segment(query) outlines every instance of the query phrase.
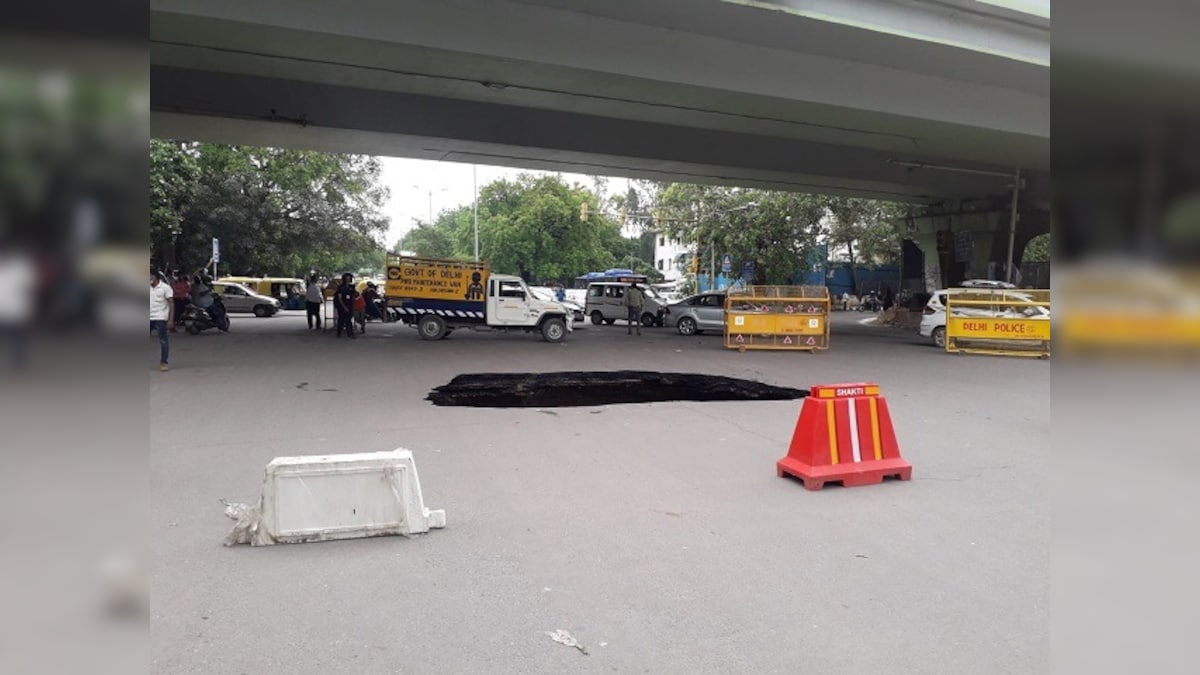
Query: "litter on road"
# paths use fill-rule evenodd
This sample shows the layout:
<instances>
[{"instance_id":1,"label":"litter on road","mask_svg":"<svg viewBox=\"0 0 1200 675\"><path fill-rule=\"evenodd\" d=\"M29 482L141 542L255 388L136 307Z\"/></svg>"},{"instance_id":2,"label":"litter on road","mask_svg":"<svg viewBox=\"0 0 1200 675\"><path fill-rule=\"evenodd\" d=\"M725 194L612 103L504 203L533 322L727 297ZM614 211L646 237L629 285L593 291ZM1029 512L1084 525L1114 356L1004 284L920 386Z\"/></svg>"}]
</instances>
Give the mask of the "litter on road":
<instances>
[{"instance_id":1,"label":"litter on road","mask_svg":"<svg viewBox=\"0 0 1200 675\"><path fill-rule=\"evenodd\" d=\"M562 628L552 632L546 632L546 635L556 642L567 646L575 648L585 655L589 654L588 650L581 644L567 631Z\"/></svg>"}]
</instances>

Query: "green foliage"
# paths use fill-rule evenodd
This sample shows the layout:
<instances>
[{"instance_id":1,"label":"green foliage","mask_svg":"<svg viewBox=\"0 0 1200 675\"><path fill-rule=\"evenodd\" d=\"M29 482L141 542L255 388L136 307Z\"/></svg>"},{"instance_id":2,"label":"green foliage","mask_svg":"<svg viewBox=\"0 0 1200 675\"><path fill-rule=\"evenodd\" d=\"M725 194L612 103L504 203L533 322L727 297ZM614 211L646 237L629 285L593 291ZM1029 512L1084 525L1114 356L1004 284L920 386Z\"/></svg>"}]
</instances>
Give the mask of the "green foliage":
<instances>
[{"instance_id":1,"label":"green foliage","mask_svg":"<svg viewBox=\"0 0 1200 675\"><path fill-rule=\"evenodd\" d=\"M421 257L442 258L450 258L455 256L455 250L454 231L451 222L451 227L446 227L441 222L446 215L454 216L453 212L443 213L438 223L434 224L423 223L406 233L397 245L397 250L410 251Z\"/></svg>"},{"instance_id":2,"label":"green foliage","mask_svg":"<svg viewBox=\"0 0 1200 675\"><path fill-rule=\"evenodd\" d=\"M151 142L151 243L157 260L187 269L198 268L210 257L212 237L221 239L221 273L303 276L310 269L331 273L349 270L382 271L383 255L377 239L388 225L380 210L387 198L387 189L379 185L380 165L377 159L362 156L279 149L156 141Z\"/></svg>"},{"instance_id":3,"label":"green foliage","mask_svg":"<svg viewBox=\"0 0 1200 675\"><path fill-rule=\"evenodd\" d=\"M1022 258L1022 264L1027 263L1045 263L1050 262L1051 254L1051 243L1050 234L1048 233L1032 238L1027 244Z\"/></svg>"},{"instance_id":4,"label":"green foliage","mask_svg":"<svg viewBox=\"0 0 1200 675\"><path fill-rule=\"evenodd\" d=\"M479 198L479 223L480 255L494 270L520 275L535 283L547 280L568 281L585 272L613 266L626 247L616 223L600 211L596 196L586 188L568 185L555 176L539 177L522 174L513 180L500 180L482 187ZM433 225L418 227L401 240L399 248L425 255L470 259L474 258L474 214L471 206L440 213ZM589 204L589 220L580 220L580 205Z\"/></svg>"},{"instance_id":5,"label":"green foliage","mask_svg":"<svg viewBox=\"0 0 1200 675\"><path fill-rule=\"evenodd\" d=\"M153 141L150 147L150 174L149 196L150 216L149 225L152 246L162 254L168 253L172 259L178 259L179 255L176 245L183 232L184 218L197 192L199 175L199 166L195 155L187 144Z\"/></svg>"},{"instance_id":6,"label":"green foliage","mask_svg":"<svg viewBox=\"0 0 1200 675\"><path fill-rule=\"evenodd\" d=\"M783 284L793 280L809 252L823 233L822 222L827 212L824 198L811 195L683 184L673 184L660 193L659 206L662 217L660 225L669 236L685 242L695 242L701 259L701 270L708 270L725 254L731 255L737 266L744 262L754 262L756 284Z\"/></svg>"},{"instance_id":7,"label":"green foliage","mask_svg":"<svg viewBox=\"0 0 1200 675\"><path fill-rule=\"evenodd\" d=\"M827 201L832 219L832 224L829 236L831 247L845 246L850 263L892 264L899 261L901 245L897 224L904 214L903 207L896 204L855 198L837 197L827 197Z\"/></svg>"}]
</instances>

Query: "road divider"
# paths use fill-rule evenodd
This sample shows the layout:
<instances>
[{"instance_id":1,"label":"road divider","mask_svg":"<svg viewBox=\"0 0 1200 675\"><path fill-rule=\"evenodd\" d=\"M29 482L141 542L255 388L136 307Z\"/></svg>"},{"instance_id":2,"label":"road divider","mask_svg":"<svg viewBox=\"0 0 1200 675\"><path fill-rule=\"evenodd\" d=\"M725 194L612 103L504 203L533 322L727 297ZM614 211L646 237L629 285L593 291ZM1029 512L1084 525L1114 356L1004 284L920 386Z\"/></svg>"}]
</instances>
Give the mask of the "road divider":
<instances>
[{"instance_id":1,"label":"road divider","mask_svg":"<svg viewBox=\"0 0 1200 675\"><path fill-rule=\"evenodd\" d=\"M1051 345L1050 290L954 288L947 290L946 307L946 333L945 348L947 352L990 354L1049 358Z\"/></svg>"},{"instance_id":2,"label":"road divider","mask_svg":"<svg viewBox=\"0 0 1200 675\"><path fill-rule=\"evenodd\" d=\"M827 349L829 345L829 325L830 297L827 288L822 286L750 286L728 292L726 298L724 344L726 348L744 350L775 350L814 351Z\"/></svg>"}]
</instances>

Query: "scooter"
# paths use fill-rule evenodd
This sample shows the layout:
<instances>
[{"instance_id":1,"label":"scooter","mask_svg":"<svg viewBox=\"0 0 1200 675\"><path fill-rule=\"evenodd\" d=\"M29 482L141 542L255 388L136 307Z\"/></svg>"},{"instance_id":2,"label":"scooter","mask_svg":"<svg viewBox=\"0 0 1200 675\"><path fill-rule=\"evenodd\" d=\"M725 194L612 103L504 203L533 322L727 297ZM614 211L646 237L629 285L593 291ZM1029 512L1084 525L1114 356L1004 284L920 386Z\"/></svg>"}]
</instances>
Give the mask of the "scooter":
<instances>
[{"instance_id":1,"label":"scooter","mask_svg":"<svg viewBox=\"0 0 1200 675\"><path fill-rule=\"evenodd\" d=\"M183 324L188 334L194 335L211 328L217 328L223 332L228 332L231 326L225 306L218 295L214 294L212 306L206 310L190 303L184 311Z\"/></svg>"},{"instance_id":2,"label":"scooter","mask_svg":"<svg viewBox=\"0 0 1200 675\"><path fill-rule=\"evenodd\" d=\"M385 323L394 322L400 320L400 314L397 309L389 306L384 298L379 298L374 301L377 309L377 315L373 315L368 312L364 315L367 322L374 321L381 321Z\"/></svg>"},{"instance_id":3,"label":"scooter","mask_svg":"<svg viewBox=\"0 0 1200 675\"><path fill-rule=\"evenodd\" d=\"M882 300L875 291L868 291L861 299L858 307L858 311L866 311L877 312L882 309Z\"/></svg>"}]
</instances>

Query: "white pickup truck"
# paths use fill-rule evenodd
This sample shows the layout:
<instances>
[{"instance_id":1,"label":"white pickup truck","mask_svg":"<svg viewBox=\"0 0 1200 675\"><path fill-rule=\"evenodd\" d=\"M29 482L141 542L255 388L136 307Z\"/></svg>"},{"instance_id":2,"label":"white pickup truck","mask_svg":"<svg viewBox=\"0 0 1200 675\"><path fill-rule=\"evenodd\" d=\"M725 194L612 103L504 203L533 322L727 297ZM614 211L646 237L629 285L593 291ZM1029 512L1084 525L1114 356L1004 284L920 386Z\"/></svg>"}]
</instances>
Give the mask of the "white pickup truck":
<instances>
[{"instance_id":1,"label":"white pickup truck","mask_svg":"<svg viewBox=\"0 0 1200 675\"><path fill-rule=\"evenodd\" d=\"M539 332L547 342L560 343L573 328L572 315L562 304L538 299L520 277L489 273L486 263L417 258L405 256L389 256L385 292L388 305L396 309L404 323L416 327L422 340L440 340L457 329Z\"/></svg>"}]
</instances>

